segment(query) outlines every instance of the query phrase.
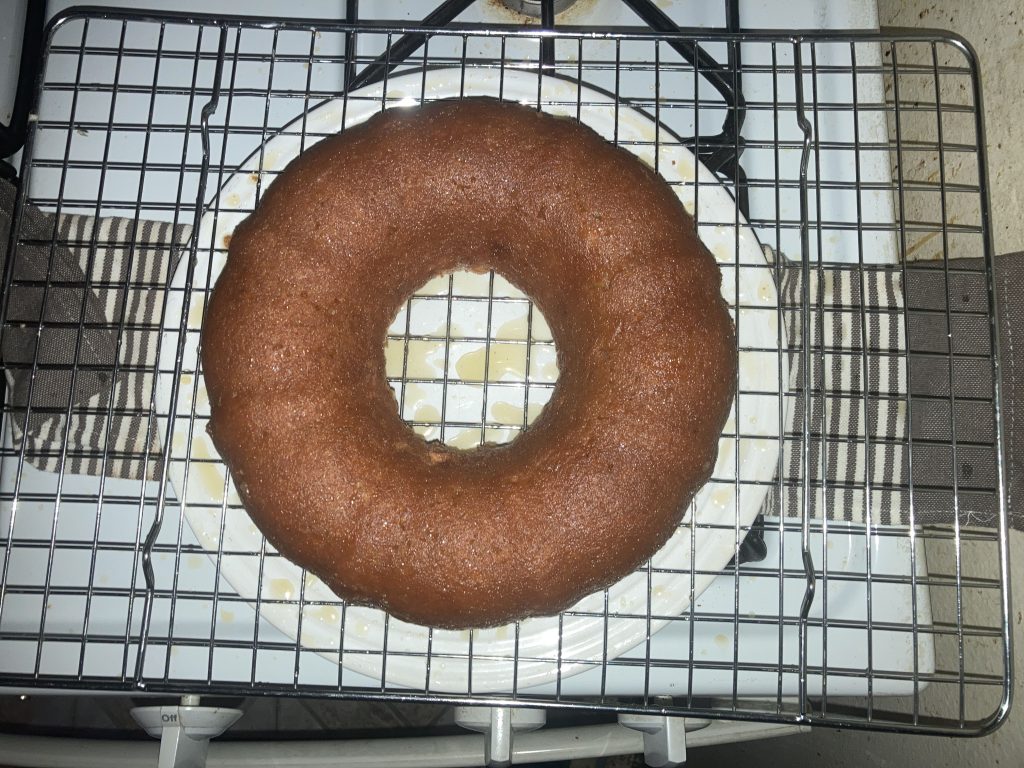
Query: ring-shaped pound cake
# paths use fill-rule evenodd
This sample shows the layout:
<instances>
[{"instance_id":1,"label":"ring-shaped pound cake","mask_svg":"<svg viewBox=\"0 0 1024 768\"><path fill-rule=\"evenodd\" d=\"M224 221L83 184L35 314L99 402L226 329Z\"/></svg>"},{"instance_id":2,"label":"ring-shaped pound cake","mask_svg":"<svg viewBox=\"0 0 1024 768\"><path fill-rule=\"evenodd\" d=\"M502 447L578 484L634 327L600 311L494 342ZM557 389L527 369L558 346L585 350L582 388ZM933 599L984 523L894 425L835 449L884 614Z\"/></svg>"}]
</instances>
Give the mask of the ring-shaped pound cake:
<instances>
[{"instance_id":1,"label":"ring-shaped pound cake","mask_svg":"<svg viewBox=\"0 0 1024 768\"><path fill-rule=\"evenodd\" d=\"M253 520L282 555L313 572L346 601L379 607L406 621L448 628L484 627L563 610L587 594L614 583L653 555L675 530L696 490L709 478L735 387L736 349L733 324L720 292L721 272L673 190L645 164L573 119L553 116L513 103L475 97L387 110L306 150L277 177L231 239L228 260L211 296L202 339L202 361L211 407L210 433ZM534 423L511 442L463 451L423 439L402 422L384 372L387 327L407 298L430 278L459 269L497 271L528 295L548 319L558 352L559 379L551 399Z\"/></svg>"}]
</instances>

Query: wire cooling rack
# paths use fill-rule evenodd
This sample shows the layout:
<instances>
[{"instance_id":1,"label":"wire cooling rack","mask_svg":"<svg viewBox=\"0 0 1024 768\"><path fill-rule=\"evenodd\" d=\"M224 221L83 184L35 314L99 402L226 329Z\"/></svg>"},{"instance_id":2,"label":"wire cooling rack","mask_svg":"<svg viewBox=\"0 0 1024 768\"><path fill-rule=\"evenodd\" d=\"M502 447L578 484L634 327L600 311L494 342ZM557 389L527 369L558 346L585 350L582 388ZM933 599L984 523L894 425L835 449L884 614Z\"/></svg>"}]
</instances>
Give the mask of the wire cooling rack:
<instances>
[{"instance_id":1,"label":"wire cooling rack","mask_svg":"<svg viewBox=\"0 0 1024 768\"><path fill-rule=\"evenodd\" d=\"M834 34L594 32L469 27L425 28L133 14L85 9L63 15L50 26L5 273L3 338L8 389L0 480L4 550L0 587L0 683L9 688L311 695L609 709L952 733L982 733L1003 719L1010 693L1005 499L981 97L976 59L965 42L943 33ZM561 674L575 663L558 642L542 657L556 669L550 685L490 691L451 691L395 684L385 670L412 656L432 665L489 661L469 632L461 654L389 646L387 629L375 651L352 644L359 632L338 600L306 600L307 577L283 585L262 577L274 555L254 530L251 548L228 550L216 535L205 547L187 521L190 496L166 481L76 475L71 467L113 465L123 455L108 433L98 448L83 449L67 426L33 440L12 439L41 415L87 430L118 418L160 438L144 443L141 460L150 477L173 476L175 461L190 466L196 486L216 458L196 455L189 439L162 454L170 421L201 433L208 415L186 353L197 344L212 266L226 249L194 236L205 212L218 213L225 180L284 126L298 124L302 143L310 140L301 117L331 98L348 105L344 84L372 66L385 79L447 66L459 72L536 73L584 83L663 125L649 150L681 144L710 159L716 146L744 162L721 171L716 182L749 203L749 227L770 251L764 267L779 289L775 348L746 346L739 312L741 354L771 354L785 388L773 396L783 428L773 436L780 468L771 482L731 478L736 494L766 493L765 560L724 568L708 591L678 617L619 611L605 600L598 617L668 625L626 654L587 661L584 674ZM430 437L509 440L553 386L550 343L531 304L495 277L443 279L414 296L393 328L393 377L405 420ZM27 371L31 381L105 376L179 380L168 411L153 394L138 407L109 396L98 405L14 397L10 382ZM34 291L44 307L67 289L95 292L111 316L67 318L10 316L16 290ZM145 219L180 225L185 281L175 286L175 242L158 243L153 270L134 270L124 234ZM698 49L735 65L728 77L746 92L744 129L698 138L735 111L703 80ZM148 338L158 348L171 327L182 347L105 366L82 363L82 333L108 330L119 352ZM121 230L53 231L45 239L28 233L30 205L55 215L124 216ZM41 343L27 359L7 358L12 338L68 330L76 365L47 360ZM238 596L221 570L231 558L249 558L258 581L256 606ZM484 347L479 377L448 370L464 342ZM225 486L212 510L224 528L246 524ZM480 410L449 411L448 389L468 384ZM84 277L68 280L55 265L64 248L81 258ZM404 408L412 385L437 387L436 401ZM141 318L122 310L121 295L151 302L153 313ZM352 654L375 657L380 676L351 671ZM42 271L19 271L18 259L43 248ZM302 622L327 626L330 642L308 642ZM427 302L445 317L440 328L417 323ZM725 438L755 440L736 414ZM111 248L129 263L118 271L101 268ZM420 346L442 364L414 371ZM294 628L266 618L282 607L295 614ZM404 38L413 52L397 63L387 57ZM736 554L747 530L732 523ZM516 411L510 417L487 406L490 399ZM647 565L649 580L673 570ZM885 300L866 301L868 285Z\"/></svg>"}]
</instances>

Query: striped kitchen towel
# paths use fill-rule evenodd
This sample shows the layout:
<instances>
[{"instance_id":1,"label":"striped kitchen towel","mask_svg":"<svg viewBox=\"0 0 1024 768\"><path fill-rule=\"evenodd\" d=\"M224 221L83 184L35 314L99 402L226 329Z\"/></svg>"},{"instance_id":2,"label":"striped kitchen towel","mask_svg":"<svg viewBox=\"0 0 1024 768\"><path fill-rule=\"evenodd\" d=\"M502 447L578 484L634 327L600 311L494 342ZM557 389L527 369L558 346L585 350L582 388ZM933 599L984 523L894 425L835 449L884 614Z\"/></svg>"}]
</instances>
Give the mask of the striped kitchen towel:
<instances>
[{"instance_id":1,"label":"striped kitchen towel","mask_svg":"<svg viewBox=\"0 0 1024 768\"><path fill-rule=\"evenodd\" d=\"M113 217L100 219L81 215L62 215L58 221L35 210L31 221L23 215L19 254L12 277L3 332L3 357L14 446L24 445L25 460L40 470L136 479L155 479L160 465L160 443L151 407L164 288L192 232L189 226Z\"/></svg>"},{"instance_id":2,"label":"striped kitchen towel","mask_svg":"<svg viewBox=\"0 0 1024 768\"><path fill-rule=\"evenodd\" d=\"M873 524L906 524L909 512L907 450L907 366L902 271L892 265L812 265L807 279L810 335L806 359L803 350L804 271L799 265L783 259L778 271L779 299L788 338L788 415L781 453L781 491L777 486L766 499L765 515L802 516L805 409L809 406L809 439L806 443L810 516L859 523L870 517ZM805 358L809 366L810 398L805 397ZM766 247L766 258L774 264L774 253Z\"/></svg>"},{"instance_id":3,"label":"striped kitchen towel","mask_svg":"<svg viewBox=\"0 0 1024 768\"><path fill-rule=\"evenodd\" d=\"M934 526L999 526L999 453L995 430L993 347L988 277L984 260L972 258L893 265L813 264L807 276L809 342L804 355L804 269L785 259L777 266L780 305L788 335L789 409L780 460L779 482L769 494L762 511L769 516L801 517L806 473L811 518L854 524ZM999 329L1006 340L1012 329L1004 316ZM997 263L997 271L1013 267L1005 258ZM809 440L802 439L806 409ZM805 361L810 390L805 390ZM1012 303L1003 289L1004 305ZM808 470L804 473L804 445Z\"/></svg>"}]
</instances>

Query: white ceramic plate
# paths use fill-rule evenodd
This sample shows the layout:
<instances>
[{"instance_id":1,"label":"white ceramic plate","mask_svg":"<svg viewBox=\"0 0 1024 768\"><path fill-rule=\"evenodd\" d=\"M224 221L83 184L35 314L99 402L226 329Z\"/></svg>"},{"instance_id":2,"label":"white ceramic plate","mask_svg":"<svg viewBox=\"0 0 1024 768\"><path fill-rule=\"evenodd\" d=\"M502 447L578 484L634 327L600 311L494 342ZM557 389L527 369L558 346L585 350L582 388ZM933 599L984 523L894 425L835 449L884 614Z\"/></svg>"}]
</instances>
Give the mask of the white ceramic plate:
<instances>
[{"instance_id":1,"label":"white ceramic plate","mask_svg":"<svg viewBox=\"0 0 1024 768\"><path fill-rule=\"evenodd\" d=\"M340 99L316 107L271 138L229 177L200 225L194 283L186 301L187 264L183 260L172 280L167 309L157 392L160 413L175 413L169 477L197 540L212 553L220 553L220 573L243 598L254 603L261 616L306 647L387 685L453 692L480 692L519 689L575 674L622 655L665 624L655 616L679 616L733 557L737 540L757 514L776 469L780 428L779 321L776 289L758 243L727 192L691 154L648 117L576 82L523 72L441 69L395 77L351 94L346 107ZM653 569L636 572L604 591L582 599L569 614L474 632L433 630L391 619L377 609L345 606L323 583L274 553L245 513L204 427L209 408L201 375L195 380L205 293L215 282L224 263L223 247L235 227L255 205L257 190L299 153L303 145L363 121L381 110L463 95L494 96L539 106L548 113L575 116L580 101L582 121L610 140L615 137L648 164L657 167L692 213L699 203L700 234L723 268L723 294L738 321L741 347L764 350L740 353L740 392L721 443L713 480L700 491L678 531L652 559ZM188 329L183 359L176 364L175 355L182 326ZM175 376L181 385L176 404L171 402Z\"/></svg>"}]
</instances>

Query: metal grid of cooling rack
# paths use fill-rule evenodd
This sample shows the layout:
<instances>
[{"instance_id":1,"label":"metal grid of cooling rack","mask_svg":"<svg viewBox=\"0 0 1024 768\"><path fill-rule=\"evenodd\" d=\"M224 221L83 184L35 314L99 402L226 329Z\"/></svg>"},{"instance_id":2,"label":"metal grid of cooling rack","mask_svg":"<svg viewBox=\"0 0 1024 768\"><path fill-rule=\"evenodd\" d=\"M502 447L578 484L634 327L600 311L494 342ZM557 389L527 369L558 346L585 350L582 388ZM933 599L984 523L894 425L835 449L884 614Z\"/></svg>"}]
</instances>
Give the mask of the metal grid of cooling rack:
<instances>
[{"instance_id":1,"label":"metal grid of cooling rack","mask_svg":"<svg viewBox=\"0 0 1024 768\"><path fill-rule=\"evenodd\" d=\"M437 30L329 23L134 15L86 9L63 16L49 28L33 126L26 148L4 282L4 345L26 328L40 340L52 329L72 331L71 364L45 360L40 343L26 360L4 360L9 383L0 471L4 556L0 581L0 682L7 687L331 695L594 708L954 733L983 732L1005 716L1009 693L1008 589L998 373L979 79L974 55L958 38L938 33L828 34L670 34L459 28ZM190 505L216 515L220 532L245 523L224 482L218 502L193 498L167 480L184 461L197 485L216 458L195 455L191 438L163 453L175 423L198 435L208 417L188 355L198 342L205 296L224 244L183 237L183 283L176 286L173 244L157 244L167 260L151 275L131 270L135 246L95 230L83 240L54 229L46 239L28 233L29 210L199 225L205 211L220 214L220 187L284 125L298 125L301 144L313 138L302 117L324 100L343 98L346 70L359 71L410 31L424 42L386 77L450 67L460 72L538 72L584 82L655 119L654 157L728 111L677 47L702 47L719 60L740 60L748 114L741 145L747 176L717 179L735 195L738 182L750 197L750 228L777 256L759 269L779 286L774 349L745 345L744 329L770 316L737 312L741 354L770 354L785 386L771 394L784 427L774 435L780 472L770 482L718 477L736 492L767 494L766 560L723 569L708 591L677 617L618 610L606 600L592 615L645 628L638 647L615 658L573 659L559 641L532 659L519 654L517 625L511 664L544 661L556 671L547 687L482 691L431 689L429 666L492 661L469 632L461 653L439 653L390 645L386 624L379 648L350 647L359 632L339 601L306 599L307 577L283 585L262 577L276 556L254 532L251 546L234 551L215 535L205 545L187 517ZM471 286L453 278L414 296L392 330L401 354L395 377L404 418L430 436L506 439L527 421L532 397L551 388L553 375L535 363L549 346L530 304L491 276ZM80 449L68 427L20 441L9 434L33 428L32 413L79 426L134 416L163 439L142 449L145 466L161 468L164 481L76 475L67 470L76 457L111 463L120 452L108 433L99 449ZM167 409L156 395L130 412L109 394L98 407L74 401L75 381L90 373L174 380ZM165 328L174 329L172 354L102 366L81 363L84 331L109 331L120 352L141 337L166 345ZM82 308L76 318L10 317L15 292L33 291L42 305L65 289L77 289ZM84 295L91 291L110 307L119 295L156 296L154 315L137 320L117 311L106 323L87 318ZM221 572L234 557L255 567L256 601L241 599ZM461 342L483 344L483 373L464 377L448 365ZM506 344L533 356L500 369L523 382L493 381L491 345ZM39 402L31 386L47 372L69 376L64 403ZM385 670L413 657L429 670L421 688L395 685ZM459 384L480 394L479 417L450 414L447 388ZM435 410L404 411L408 386L441 385ZM443 357L440 376L409 371L416 344L428 344ZM883 286L886 301L874 304L829 289L850 284ZM68 280L54 266L65 249L82 260L83 277ZM418 306L431 301L442 309L443 327L418 326ZM863 375L836 383L817 374L844 364ZM42 274L20 272L17 263L42 247ZM667 574L692 585L693 574L646 566L648 583ZM486 307L481 331L454 332L474 311ZM517 418L496 418L487 399L519 406ZM724 439L765 439L746 432L739 412ZM13 374L31 371L26 399L14 397ZM494 320L504 310L519 333L503 339ZM351 671L355 657L375 659L379 675ZM129 261L120 272L99 268L112 250ZM329 641L307 639L302 622L328 628ZM833 420L857 413L853 427L836 433ZM737 213L704 227L741 227ZM892 331L881 348L867 343L883 327ZM737 552L745 530L726 525ZM883 411L905 426L881 430ZM903 258L916 251L933 256L920 264ZM740 396L766 396L740 381ZM846 327L853 341L827 336Z\"/></svg>"}]
</instances>

